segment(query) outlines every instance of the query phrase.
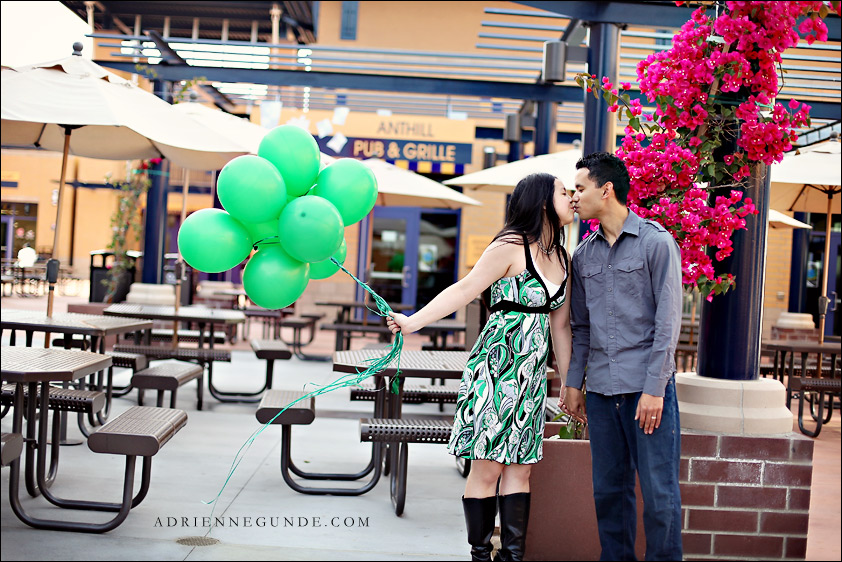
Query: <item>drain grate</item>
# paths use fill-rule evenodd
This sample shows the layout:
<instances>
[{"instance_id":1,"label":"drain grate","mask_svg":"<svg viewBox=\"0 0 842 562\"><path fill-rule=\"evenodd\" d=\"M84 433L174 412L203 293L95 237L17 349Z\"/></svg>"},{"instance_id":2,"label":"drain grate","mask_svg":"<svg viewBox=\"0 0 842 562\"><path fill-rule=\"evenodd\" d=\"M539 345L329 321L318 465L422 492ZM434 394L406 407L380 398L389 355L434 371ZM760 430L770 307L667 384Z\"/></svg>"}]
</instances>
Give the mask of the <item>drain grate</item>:
<instances>
[{"instance_id":1,"label":"drain grate","mask_svg":"<svg viewBox=\"0 0 842 562\"><path fill-rule=\"evenodd\" d=\"M194 537L184 537L177 539L177 543L182 545L191 546L208 546L218 544L219 540L215 538L203 536L196 536Z\"/></svg>"}]
</instances>

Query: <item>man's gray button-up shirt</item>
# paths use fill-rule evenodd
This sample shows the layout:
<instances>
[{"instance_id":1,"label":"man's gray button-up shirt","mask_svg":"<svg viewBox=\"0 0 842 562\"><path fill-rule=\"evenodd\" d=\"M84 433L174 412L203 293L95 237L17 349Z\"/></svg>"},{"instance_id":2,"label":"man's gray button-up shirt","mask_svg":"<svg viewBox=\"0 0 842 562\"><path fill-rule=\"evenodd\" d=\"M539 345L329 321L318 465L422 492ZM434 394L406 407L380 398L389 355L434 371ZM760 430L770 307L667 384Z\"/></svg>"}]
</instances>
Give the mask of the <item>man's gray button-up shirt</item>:
<instances>
[{"instance_id":1,"label":"man's gray button-up shirt","mask_svg":"<svg viewBox=\"0 0 842 562\"><path fill-rule=\"evenodd\" d=\"M674 355L681 324L682 280L680 251L673 237L658 223L642 219L631 210L620 235L613 245L609 246L601 227L578 247L572 258L571 293L571 322L573 334L573 352L567 380L568 387L583 388L587 372L587 390L606 395L640 392L663 397L666 382L675 371Z\"/></svg>"}]
</instances>

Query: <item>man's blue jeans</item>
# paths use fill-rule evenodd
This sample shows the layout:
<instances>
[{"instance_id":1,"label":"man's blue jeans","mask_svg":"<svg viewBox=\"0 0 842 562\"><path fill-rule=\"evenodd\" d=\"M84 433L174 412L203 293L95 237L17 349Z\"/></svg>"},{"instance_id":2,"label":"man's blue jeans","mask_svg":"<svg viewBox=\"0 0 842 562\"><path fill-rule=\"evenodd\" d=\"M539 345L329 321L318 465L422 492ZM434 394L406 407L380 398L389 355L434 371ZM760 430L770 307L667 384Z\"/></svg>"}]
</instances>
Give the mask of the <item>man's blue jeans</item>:
<instances>
[{"instance_id":1,"label":"man's blue jeans","mask_svg":"<svg viewBox=\"0 0 842 562\"><path fill-rule=\"evenodd\" d=\"M646 538L646 560L682 560L681 509L679 484L680 426L674 376L666 386L660 426L647 436L634 418L641 392L609 396L588 392L586 396L592 459L592 469L595 503L601 549L601 560L636 560L634 549L637 517L635 491L635 469L639 476L644 503L644 526Z\"/></svg>"}]
</instances>

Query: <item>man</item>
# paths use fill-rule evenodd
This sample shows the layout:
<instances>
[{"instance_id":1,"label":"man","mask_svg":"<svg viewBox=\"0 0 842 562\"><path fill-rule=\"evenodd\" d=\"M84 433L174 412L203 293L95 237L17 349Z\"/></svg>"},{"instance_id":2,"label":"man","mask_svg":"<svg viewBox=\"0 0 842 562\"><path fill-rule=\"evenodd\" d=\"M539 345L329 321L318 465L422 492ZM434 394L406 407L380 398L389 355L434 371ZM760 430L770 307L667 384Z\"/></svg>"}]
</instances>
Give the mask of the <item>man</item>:
<instances>
[{"instance_id":1,"label":"man","mask_svg":"<svg viewBox=\"0 0 842 562\"><path fill-rule=\"evenodd\" d=\"M583 422L589 421L594 495L602 560L634 560L636 529L635 469L639 476L644 503L644 521L647 560L682 560L679 477L680 427L675 388L674 353L681 323L682 281L680 251L674 239L661 225L641 218L625 206L630 185L628 172L622 160L605 152L588 155L578 161L573 205L582 220L599 219L601 226L578 247L572 259L571 297L572 355L562 409ZM587 375L587 394L582 391Z\"/></svg>"}]
</instances>

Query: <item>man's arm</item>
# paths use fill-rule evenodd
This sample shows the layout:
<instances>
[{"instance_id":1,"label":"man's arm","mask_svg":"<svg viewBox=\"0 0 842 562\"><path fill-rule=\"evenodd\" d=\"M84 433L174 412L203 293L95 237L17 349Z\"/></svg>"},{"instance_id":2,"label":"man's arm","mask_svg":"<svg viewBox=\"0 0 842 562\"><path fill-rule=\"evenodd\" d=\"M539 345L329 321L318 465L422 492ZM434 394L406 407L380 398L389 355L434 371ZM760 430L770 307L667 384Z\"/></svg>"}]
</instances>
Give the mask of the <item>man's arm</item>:
<instances>
[{"instance_id":1,"label":"man's arm","mask_svg":"<svg viewBox=\"0 0 842 562\"><path fill-rule=\"evenodd\" d=\"M647 255L656 310L655 315L654 338L647 368L647 376L644 384L643 393L662 398L667 381L672 374L674 353L680 329L683 288L680 251L670 233L659 231L649 239L647 246Z\"/></svg>"},{"instance_id":2,"label":"man's arm","mask_svg":"<svg viewBox=\"0 0 842 562\"><path fill-rule=\"evenodd\" d=\"M571 268L571 283L569 299L570 303L572 339L572 355L566 382L568 388L582 389L584 384L585 370L589 353L590 341L590 328L589 313L586 301L586 294L581 273L581 254L577 253L573 256Z\"/></svg>"}]
</instances>

